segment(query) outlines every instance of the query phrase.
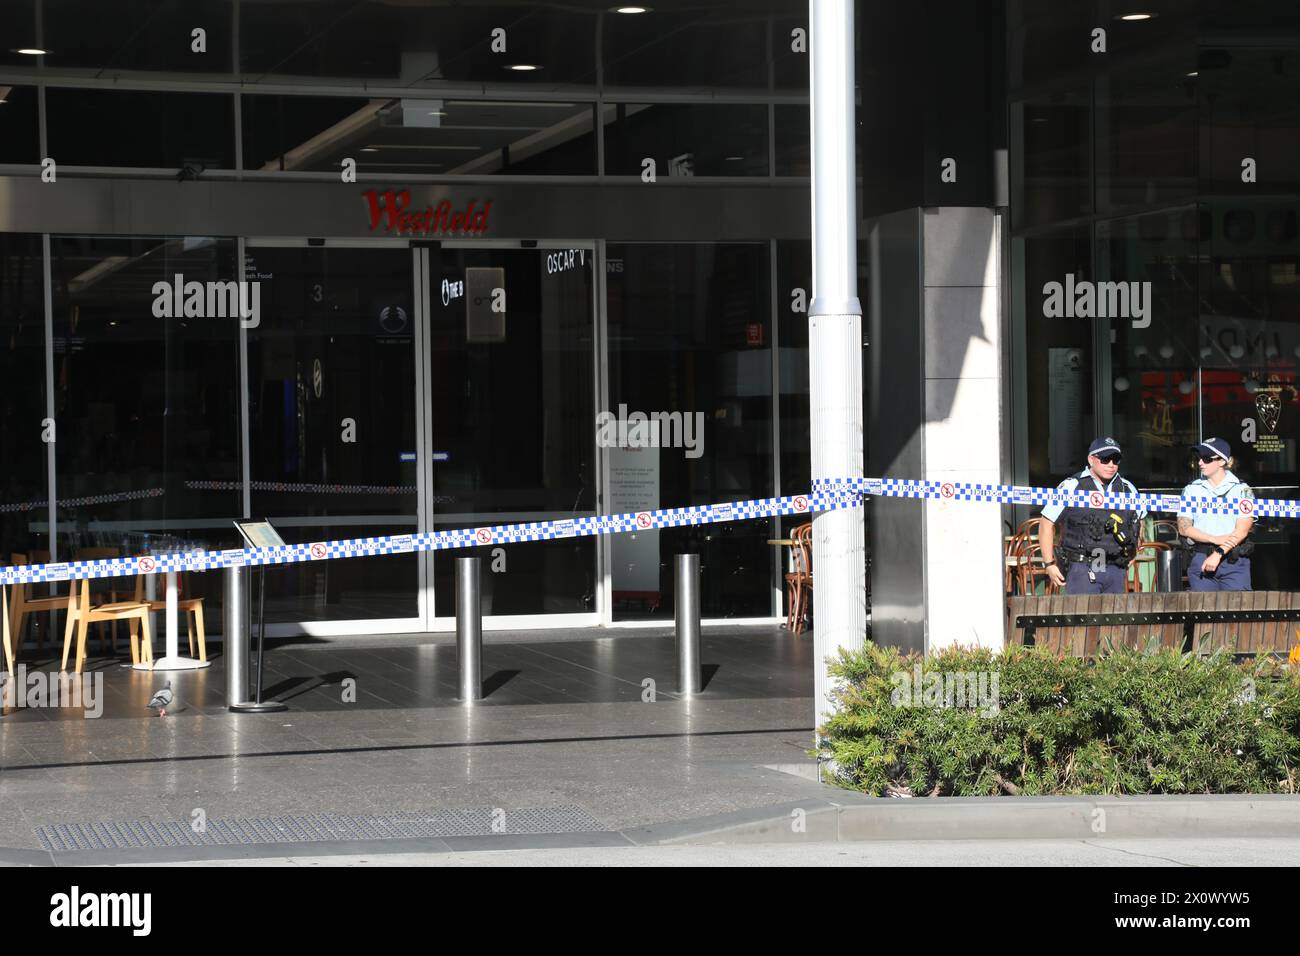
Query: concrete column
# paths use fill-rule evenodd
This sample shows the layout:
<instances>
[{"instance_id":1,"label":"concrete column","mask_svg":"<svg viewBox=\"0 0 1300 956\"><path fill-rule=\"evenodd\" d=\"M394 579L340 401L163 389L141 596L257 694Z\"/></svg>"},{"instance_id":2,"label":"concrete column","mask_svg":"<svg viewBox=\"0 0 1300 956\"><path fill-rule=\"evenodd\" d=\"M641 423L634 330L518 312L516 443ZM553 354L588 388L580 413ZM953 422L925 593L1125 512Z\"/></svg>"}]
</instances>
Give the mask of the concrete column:
<instances>
[{"instance_id":1,"label":"concrete column","mask_svg":"<svg viewBox=\"0 0 1300 956\"><path fill-rule=\"evenodd\" d=\"M1002 472L1001 381L1000 221L993 209L973 207L911 208L870 221L869 231L872 260L869 473L876 476L959 482L997 483ZM907 651L931 651L956 644L1001 647L1003 638L1002 507L996 503L878 498L872 502L872 635L875 642Z\"/></svg>"},{"instance_id":2,"label":"concrete column","mask_svg":"<svg viewBox=\"0 0 1300 956\"><path fill-rule=\"evenodd\" d=\"M942 206L922 214L924 373L924 479L936 481L998 483L1002 472L1001 381L1000 219L992 209ZM925 583L927 651L957 644L1002 647L1005 612L1001 561L1003 530L1000 504L930 499L925 504Z\"/></svg>"}]
</instances>

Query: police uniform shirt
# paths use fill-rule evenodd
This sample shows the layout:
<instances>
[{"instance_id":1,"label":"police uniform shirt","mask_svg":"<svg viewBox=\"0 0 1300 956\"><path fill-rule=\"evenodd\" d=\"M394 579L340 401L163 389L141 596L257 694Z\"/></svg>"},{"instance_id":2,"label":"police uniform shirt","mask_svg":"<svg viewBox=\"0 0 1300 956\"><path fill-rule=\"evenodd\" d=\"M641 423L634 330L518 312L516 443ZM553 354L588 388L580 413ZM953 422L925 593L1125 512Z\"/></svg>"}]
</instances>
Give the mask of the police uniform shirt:
<instances>
[{"instance_id":1,"label":"police uniform shirt","mask_svg":"<svg viewBox=\"0 0 1300 956\"><path fill-rule=\"evenodd\" d=\"M1105 486L1091 473L1091 469L1085 469L1078 474L1065 479L1056 488L1062 491L1079 491L1083 479L1090 479L1096 489L1108 493L1109 492L1137 494L1137 488L1118 474ZM1066 506L1054 503L1043 508L1040 516L1056 524ZM1144 507L1136 510L1137 521L1145 519L1148 513Z\"/></svg>"},{"instance_id":2,"label":"police uniform shirt","mask_svg":"<svg viewBox=\"0 0 1300 956\"><path fill-rule=\"evenodd\" d=\"M1182 494L1184 497L1255 498L1253 490L1230 471L1225 471L1224 480L1216 487L1205 477L1199 478L1184 487ZM1191 519L1194 527L1211 535L1223 535L1234 532L1239 515L1235 513L1208 513L1179 510L1178 519Z\"/></svg>"}]
</instances>

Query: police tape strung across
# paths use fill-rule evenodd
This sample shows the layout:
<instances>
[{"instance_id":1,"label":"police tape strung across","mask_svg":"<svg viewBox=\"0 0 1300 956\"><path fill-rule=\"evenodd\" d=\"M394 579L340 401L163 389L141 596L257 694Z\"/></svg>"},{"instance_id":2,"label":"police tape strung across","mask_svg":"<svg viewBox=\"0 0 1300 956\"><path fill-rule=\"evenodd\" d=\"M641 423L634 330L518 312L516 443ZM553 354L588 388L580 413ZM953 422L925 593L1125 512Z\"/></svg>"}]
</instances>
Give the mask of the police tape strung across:
<instances>
[{"instance_id":1,"label":"police tape strung across","mask_svg":"<svg viewBox=\"0 0 1300 956\"><path fill-rule=\"evenodd\" d=\"M1300 500L1106 493L962 482L948 482L879 478L853 478L815 481L812 493L615 515L574 517L569 519L288 545L284 547L177 553L0 568L0 584L89 579L170 572L211 570L230 566L287 564L308 561L451 549L649 530L788 515L803 515L860 506L865 496L930 499L938 501L1036 505L1059 504L1083 508L1140 509L1169 512L1239 514L1260 517L1300 518Z\"/></svg>"}]
</instances>

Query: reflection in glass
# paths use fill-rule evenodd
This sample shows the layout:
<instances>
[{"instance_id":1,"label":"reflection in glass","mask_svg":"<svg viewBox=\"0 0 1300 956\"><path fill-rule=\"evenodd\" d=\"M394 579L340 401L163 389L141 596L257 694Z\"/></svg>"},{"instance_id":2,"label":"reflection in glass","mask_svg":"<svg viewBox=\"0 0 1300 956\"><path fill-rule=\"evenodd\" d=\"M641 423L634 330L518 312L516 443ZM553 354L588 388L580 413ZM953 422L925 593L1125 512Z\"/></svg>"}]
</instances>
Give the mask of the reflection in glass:
<instances>
[{"instance_id":1,"label":"reflection in glass","mask_svg":"<svg viewBox=\"0 0 1300 956\"><path fill-rule=\"evenodd\" d=\"M456 175L516 174L593 175L596 171L595 141L592 131L593 105L573 102L538 102L421 97L371 99L252 95L243 97L242 115L245 168L265 172L338 172L344 159L356 161L358 174L423 174Z\"/></svg>"},{"instance_id":2,"label":"reflection in glass","mask_svg":"<svg viewBox=\"0 0 1300 956\"><path fill-rule=\"evenodd\" d=\"M233 105L228 94L57 88L46 89L49 153L62 165L153 168L234 169Z\"/></svg>"},{"instance_id":3,"label":"reflection in glass","mask_svg":"<svg viewBox=\"0 0 1300 956\"><path fill-rule=\"evenodd\" d=\"M605 114L606 172L611 175L642 175L646 158L655 160L656 176L660 178L695 176L768 176L767 135L767 106L763 104L638 104L620 103L607 105Z\"/></svg>"},{"instance_id":4,"label":"reflection in glass","mask_svg":"<svg viewBox=\"0 0 1300 956\"><path fill-rule=\"evenodd\" d=\"M629 447L610 456L609 510L619 512L762 498L773 495L770 296L768 244L610 244L608 282L610 411L630 420L633 413L701 416L703 441L698 447ZM614 620L672 616L672 555L695 551L702 556L702 614L707 617L758 617L772 614L772 522L760 519L628 535L613 549Z\"/></svg>"},{"instance_id":5,"label":"reflection in glass","mask_svg":"<svg viewBox=\"0 0 1300 956\"><path fill-rule=\"evenodd\" d=\"M41 438L49 437L45 393L45 352L42 245L40 237L0 233L0 382L4 382L0 411L0 460L4 467L0 479L0 563L9 563L11 553L49 550L48 526L47 445Z\"/></svg>"},{"instance_id":6,"label":"reflection in glass","mask_svg":"<svg viewBox=\"0 0 1300 956\"><path fill-rule=\"evenodd\" d=\"M269 518L287 542L298 543L416 532L417 517L412 256L406 249L290 248L249 247L245 263L247 278L261 282L261 322L248 332L252 515ZM417 614L418 558L414 553L289 565L272 569L267 576L267 621L412 618Z\"/></svg>"},{"instance_id":7,"label":"reflection in glass","mask_svg":"<svg viewBox=\"0 0 1300 956\"><path fill-rule=\"evenodd\" d=\"M125 555L149 552L161 536L175 536L209 548L232 547L236 538L230 521L241 515L239 430L238 319L214 317L202 309L162 316L155 283L226 281L235 277L235 241L200 237L148 238L57 236L50 241L53 302L57 494L60 556L71 557L82 548L112 548ZM193 581L205 597L216 598L220 587L216 575L194 575Z\"/></svg>"},{"instance_id":8,"label":"reflection in glass","mask_svg":"<svg viewBox=\"0 0 1300 956\"><path fill-rule=\"evenodd\" d=\"M444 249L431 260L430 372L436 530L583 517L596 514L596 491L592 295L595 278L591 253L587 249L505 250ZM484 614L496 615L595 611L595 542L591 536L481 548ZM435 606L440 616L454 615L454 560L470 553L461 550L434 554Z\"/></svg>"}]
</instances>

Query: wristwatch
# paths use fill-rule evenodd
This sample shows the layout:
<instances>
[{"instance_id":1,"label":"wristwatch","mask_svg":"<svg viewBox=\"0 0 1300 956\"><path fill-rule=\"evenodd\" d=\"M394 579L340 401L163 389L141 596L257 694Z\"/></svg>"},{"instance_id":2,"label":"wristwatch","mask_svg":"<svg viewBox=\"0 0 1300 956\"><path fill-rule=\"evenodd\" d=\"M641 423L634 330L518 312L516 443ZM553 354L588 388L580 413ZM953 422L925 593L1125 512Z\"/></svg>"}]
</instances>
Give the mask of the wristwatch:
<instances>
[{"instance_id":1,"label":"wristwatch","mask_svg":"<svg viewBox=\"0 0 1300 956\"><path fill-rule=\"evenodd\" d=\"M1215 551L1221 556L1226 557L1227 555L1227 551L1225 551L1221 545L1216 547Z\"/></svg>"}]
</instances>

